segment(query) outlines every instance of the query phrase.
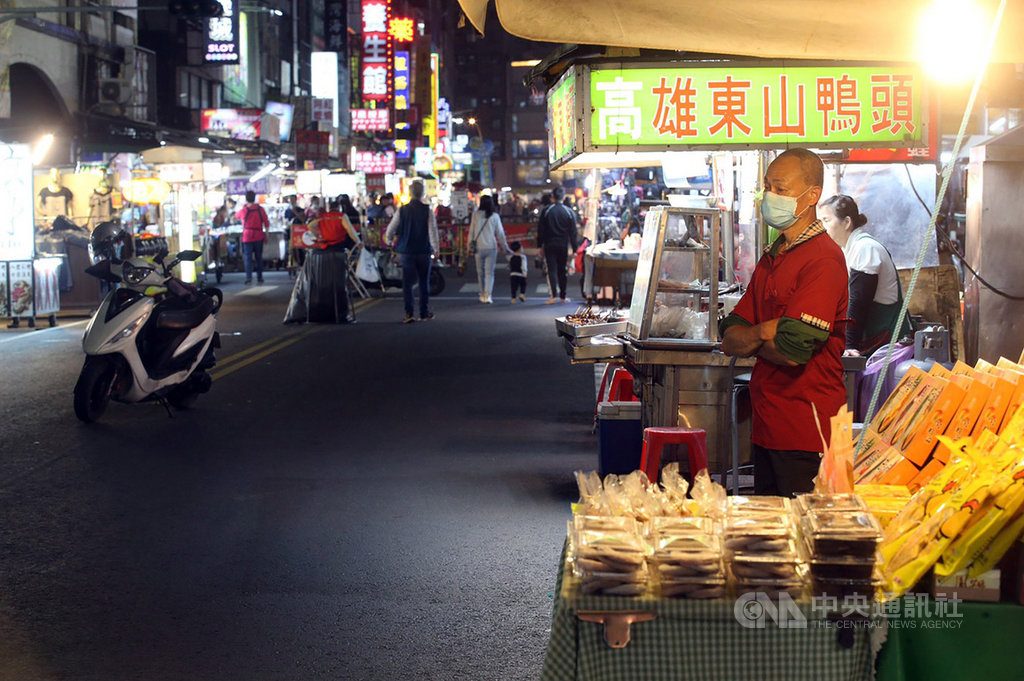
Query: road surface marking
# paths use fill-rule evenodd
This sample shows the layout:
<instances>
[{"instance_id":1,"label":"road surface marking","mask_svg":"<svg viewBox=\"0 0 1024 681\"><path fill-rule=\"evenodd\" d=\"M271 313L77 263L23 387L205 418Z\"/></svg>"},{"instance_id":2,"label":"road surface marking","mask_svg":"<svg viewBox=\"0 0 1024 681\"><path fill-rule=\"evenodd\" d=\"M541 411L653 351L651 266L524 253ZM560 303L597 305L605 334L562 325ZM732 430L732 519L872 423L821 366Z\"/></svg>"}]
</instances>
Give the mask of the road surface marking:
<instances>
[{"instance_id":1,"label":"road surface marking","mask_svg":"<svg viewBox=\"0 0 1024 681\"><path fill-rule=\"evenodd\" d=\"M11 329L11 333L16 334L9 338L0 339L0 344L2 344L26 338L37 338L42 334L49 332L75 327L87 324L89 320L81 320L81 321L40 329L38 328L34 330L28 329L24 332L19 332ZM36 323L39 324L39 318Z\"/></svg>"},{"instance_id":2,"label":"road surface marking","mask_svg":"<svg viewBox=\"0 0 1024 681\"><path fill-rule=\"evenodd\" d=\"M539 296L540 294L546 295L550 292L548 284L541 284L536 287L536 292Z\"/></svg>"},{"instance_id":3,"label":"road surface marking","mask_svg":"<svg viewBox=\"0 0 1024 681\"><path fill-rule=\"evenodd\" d=\"M215 380L225 377L243 368L251 365L298 342L313 333L322 330L325 326L309 326L303 330L283 337L279 337L265 341L252 347L229 356L223 360L218 361L218 366L211 373L211 378ZM353 304L353 311L357 312L373 306L384 299L362 299ZM222 366L229 363L231 366Z\"/></svg>"},{"instance_id":4,"label":"road surface marking","mask_svg":"<svg viewBox=\"0 0 1024 681\"><path fill-rule=\"evenodd\" d=\"M276 285L274 286L260 286L252 287L234 294L236 296L262 296L281 287Z\"/></svg>"}]
</instances>

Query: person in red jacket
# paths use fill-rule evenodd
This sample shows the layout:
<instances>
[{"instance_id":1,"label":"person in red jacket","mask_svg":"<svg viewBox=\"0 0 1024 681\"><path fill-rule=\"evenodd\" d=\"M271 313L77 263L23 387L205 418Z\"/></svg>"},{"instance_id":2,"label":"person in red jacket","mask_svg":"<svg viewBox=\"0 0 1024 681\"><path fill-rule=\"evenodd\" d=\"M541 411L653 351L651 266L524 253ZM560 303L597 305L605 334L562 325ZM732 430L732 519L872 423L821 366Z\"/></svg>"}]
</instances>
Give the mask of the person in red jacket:
<instances>
[{"instance_id":1,"label":"person in red jacket","mask_svg":"<svg viewBox=\"0 0 1024 681\"><path fill-rule=\"evenodd\" d=\"M816 410L826 442L830 435L830 419L846 401L842 362L848 301L847 271L843 254L817 218L816 206L821 197L824 171L821 159L806 149L792 149L778 156L766 170L761 213L767 225L783 232L758 261L749 287L731 314L722 321L722 351L731 356L757 357L749 388L753 413L752 443L756 493L792 496L812 489L823 445L813 416Z\"/></svg>"},{"instance_id":2,"label":"person in red jacket","mask_svg":"<svg viewBox=\"0 0 1024 681\"><path fill-rule=\"evenodd\" d=\"M256 193L251 190L246 192L246 204L237 212L236 216L241 222L243 226L242 241L243 256L246 276L245 284L249 286L252 282L252 274L255 266L258 284L263 284L263 268L262 259L263 247L269 225L269 219L263 207L256 203Z\"/></svg>"}]
</instances>

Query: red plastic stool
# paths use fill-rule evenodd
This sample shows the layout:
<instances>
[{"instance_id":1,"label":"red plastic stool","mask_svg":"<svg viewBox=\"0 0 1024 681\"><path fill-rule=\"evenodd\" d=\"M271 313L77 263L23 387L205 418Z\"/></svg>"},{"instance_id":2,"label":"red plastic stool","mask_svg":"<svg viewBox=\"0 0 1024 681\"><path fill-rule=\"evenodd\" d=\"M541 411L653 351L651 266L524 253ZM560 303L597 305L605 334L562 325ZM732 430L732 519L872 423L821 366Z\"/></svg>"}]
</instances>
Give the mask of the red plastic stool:
<instances>
[{"instance_id":1,"label":"red plastic stool","mask_svg":"<svg viewBox=\"0 0 1024 681\"><path fill-rule=\"evenodd\" d=\"M657 482L660 475L662 453L666 445L687 445L690 474L691 480L699 471L708 468L705 430L676 427L649 427L644 430L640 468L644 471L651 482Z\"/></svg>"},{"instance_id":2,"label":"red plastic stool","mask_svg":"<svg viewBox=\"0 0 1024 681\"><path fill-rule=\"evenodd\" d=\"M628 401L626 402L638 401L633 389L634 385L633 378L629 371L623 368L617 368L612 377L606 401Z\"/></svg>"}]
</instances>

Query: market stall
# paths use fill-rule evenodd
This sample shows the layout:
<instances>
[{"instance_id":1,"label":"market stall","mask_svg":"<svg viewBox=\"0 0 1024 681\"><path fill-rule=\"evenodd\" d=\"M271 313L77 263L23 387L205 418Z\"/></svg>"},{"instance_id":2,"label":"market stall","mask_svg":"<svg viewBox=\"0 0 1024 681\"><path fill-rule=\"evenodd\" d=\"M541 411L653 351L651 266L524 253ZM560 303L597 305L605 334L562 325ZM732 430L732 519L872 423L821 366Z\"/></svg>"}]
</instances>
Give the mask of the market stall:
<instances>
[{"instance_id":1,"label":"market stall","mask_svg":"<svg viewBox=\"0 0 1024 681\"><path fill-rule=\"evenodd\" d=\"M1024 629L1024 464L1019 444L1024 437L1024 357L1017 361L910 370L865 429L859 457L850 414L844 411L832 418L832 438L823 457L813 493L795 498L730 496L702 470L687 481L674 463L662 470L656 483L640 472L605 477L577 472L580 500L574 507L560 568L545 673L547 679L675 679L685 669L685 678L856 679L879 679L958 678L1019 679L1024 665L1013 644Z\"/></svg>"}]
</instances>

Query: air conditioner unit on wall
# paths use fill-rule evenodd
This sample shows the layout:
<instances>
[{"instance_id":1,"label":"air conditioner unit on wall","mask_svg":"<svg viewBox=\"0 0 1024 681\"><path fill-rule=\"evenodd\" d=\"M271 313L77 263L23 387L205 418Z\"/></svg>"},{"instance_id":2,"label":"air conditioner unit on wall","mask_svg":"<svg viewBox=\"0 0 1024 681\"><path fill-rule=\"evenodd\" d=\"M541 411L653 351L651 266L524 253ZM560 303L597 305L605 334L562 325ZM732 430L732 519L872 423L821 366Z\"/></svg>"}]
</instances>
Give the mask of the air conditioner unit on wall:
<instances>
[{"instance_id":1,"label":"air conditioner unit on wall","mask_svg":"<svg viewBox=\"0 0 1024 681\"><path fill-rule=\"evenodd\" d=\"M99 80L98 102L101 104L108 104L125 105L131 101L133 94L133 87L131 82L126 79L104 78Z\"/></svg>"}]
</instances>

